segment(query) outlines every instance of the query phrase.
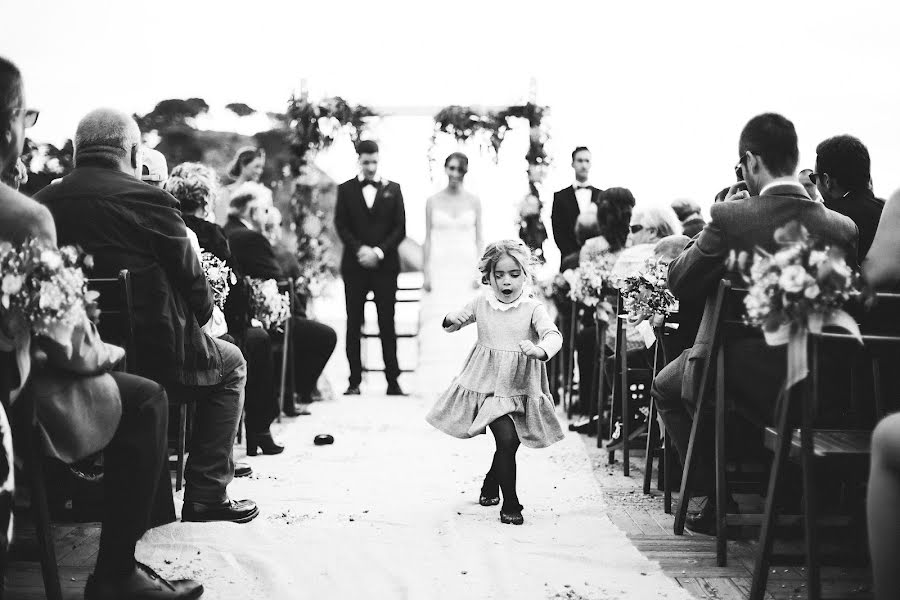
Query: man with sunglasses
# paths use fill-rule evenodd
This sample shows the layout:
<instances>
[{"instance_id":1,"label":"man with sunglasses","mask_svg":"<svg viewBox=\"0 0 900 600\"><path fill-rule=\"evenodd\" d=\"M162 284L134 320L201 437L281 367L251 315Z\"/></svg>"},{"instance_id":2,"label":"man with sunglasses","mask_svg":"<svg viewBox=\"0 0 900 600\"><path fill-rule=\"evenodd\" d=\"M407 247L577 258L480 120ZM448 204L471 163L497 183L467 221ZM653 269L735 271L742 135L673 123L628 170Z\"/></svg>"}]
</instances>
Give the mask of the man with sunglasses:
<instances>
[{"instance_id":1,"label":"man with sunglasses","mask_svg":"<svg viewBox=\"0 0 900 600\"><path fill-rule=\"evenodd\" d=\"M669 287L682 304L707 303L693 345L660 372L654 380L651 392L657 403L659 413L683 463L686 455L703 364L709 357L714 329L713 303L720 279L727 276L728 257L734 252L753 252L756 247L772 253L777 249L774 232L790 221L798 221L815 238L845 249L850 265L856 262L857 229L852 220L811 201L795 175L799 154L796 132L792 123L780 114L768 113L753 118L745 126L740 136L736 169L742 179L728 188L724 200L711 206L710 221L669 267ZM736 336L726 343L725 377L729 384L729 394L738 412L769 423L773 421L775 402L784 376L786 360L784 347L768 347L762 339ZM701 428L697 442L694 492L696 496L707 496L707 502L699 513L688 516L686 526L696 532L715 533L714 455L708 429Z\"/></svg>"},{"instance_id":2,"label":"man with sunglasses","mask_svg":"<svg viewBox=\"0 0 900 600\"><path fill-rule=\"evenodd\" d=\"M810 173L809 178L821 194L826 207L851 218L856 224L859 230L859 263L863 262L871 246L886 202L876 197L871 189L870 158L867 148L859 139L849 135L839 135L824 140L816 148L817 155L815 172Z\"/></svg>"}]
</instances>

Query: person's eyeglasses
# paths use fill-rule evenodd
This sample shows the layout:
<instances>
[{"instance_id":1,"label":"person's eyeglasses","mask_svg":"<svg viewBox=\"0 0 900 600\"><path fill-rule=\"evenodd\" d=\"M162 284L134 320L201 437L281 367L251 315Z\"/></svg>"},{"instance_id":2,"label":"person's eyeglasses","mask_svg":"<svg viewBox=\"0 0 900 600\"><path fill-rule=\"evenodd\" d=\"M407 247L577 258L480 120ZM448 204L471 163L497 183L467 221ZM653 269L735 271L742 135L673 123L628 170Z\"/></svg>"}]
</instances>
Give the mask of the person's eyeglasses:
<instances>
[{"instance_id":1,"label":"person's eyeglasses","mask_svg":"<svg viewBox=\"0 0 900 600\"><path fill-rule=\"evenodd\" d=\"M20 113L24 113L24 127L29 128L33 127L36 123L39 117L40 111L35 109L19 108L14 108L10 111L14 116Z\"/></svg>"},{"instance_id":2,"label":"person's eyeglasses","mask_svg":"<svg viewBox=\"0 0 900 600\"><path fill-rule=\"evenodd\" d=\"M630 226L630 230L632 234L636 234L644 229L644 226L639 224L634 224Z\"/></svg>"}]
</instances>

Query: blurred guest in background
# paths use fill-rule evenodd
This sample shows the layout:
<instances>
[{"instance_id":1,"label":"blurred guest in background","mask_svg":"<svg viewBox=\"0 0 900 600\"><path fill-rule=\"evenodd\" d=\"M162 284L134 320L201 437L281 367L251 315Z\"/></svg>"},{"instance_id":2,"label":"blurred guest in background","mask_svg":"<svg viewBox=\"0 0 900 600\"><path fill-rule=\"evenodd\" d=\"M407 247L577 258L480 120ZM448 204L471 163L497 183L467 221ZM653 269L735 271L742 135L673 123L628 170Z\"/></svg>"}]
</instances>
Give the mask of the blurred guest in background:
<instances>
[{"instance_id":1,"label":"blurred guest in background","mask_svg":"<svg viewBox=\"0 0 900 600\"><path fill-rule=\"evenodd\" d=\"M163 187L168 176L168 168L165 156L160 152L154 149L146 147L142 147L142 153L143 163L141 180L157 187Z\"/></svg>"},{"instance_id":2,"label":"blurred guest in background","mask_svg":"<svg viewBox=\"0 0 900 600\"><path fill-rule=\"evenodd\" d=\"M851 218L859 229L858 257L861 264L868 253L875 235L884 206L884 200L875 197L871 189L870 158L867 148L859 139L849 135L839 135L825 140L817 146L816 169L809 177L816 185L824 201L826 207Z\"/></svg>"},{"instance_id":3,"label":"blurred guest in background","mask_svg":"<svg viewBox=\"0 0 900 600\"><path fill-rule=\"evenodd\" d=\"M800 171L798 175L798 179L800 183L804 188L811 199L815 201L821 201L816 184L812 181L810 177L813 173L813 170L808 168Z\"/></svg>"},{"instance_id":4,"label":"blurred guest in background","mask_svg":"<svg viewBox=\"0 0 900 600\"><path fill-rule=\"evenodd\" d=\"M643 270L647 260L656 255L656 243L663 238L680 233L681 225L672 209L665 207L655 207L637 207L632 214L628 242L629 246L623 250L616 259L612 272L614 277L628 277L639 271Z\"/></svg>"},{"instance_id":5,"label":"blurred guest in background","mask_svg":"<svg viewBox=\"0 0 900 600\"><path fill-rule=\"evenodd\" d=\"M227 219L230 199L241 185L248 182L258 183L263 173L265 162L265 152L255 147L247 146L238 149L234 157L227 167L225 179L227 183L221 193L221 200L214 209L213 221L223 226Z\"/></svg>"},{"instance_id":6,"label":"blurred guest in background","mask_svg":"<svg viewBox=\"0 0 900 600\"><path fill-rule=\"evenodd\" d=\"M703 228L705 224L699 205L691 199L677 199L672 202L671 207L681 223L681 227L683 234L689 237L693 237L699 233Z\"/></svg>"}]
</instances>

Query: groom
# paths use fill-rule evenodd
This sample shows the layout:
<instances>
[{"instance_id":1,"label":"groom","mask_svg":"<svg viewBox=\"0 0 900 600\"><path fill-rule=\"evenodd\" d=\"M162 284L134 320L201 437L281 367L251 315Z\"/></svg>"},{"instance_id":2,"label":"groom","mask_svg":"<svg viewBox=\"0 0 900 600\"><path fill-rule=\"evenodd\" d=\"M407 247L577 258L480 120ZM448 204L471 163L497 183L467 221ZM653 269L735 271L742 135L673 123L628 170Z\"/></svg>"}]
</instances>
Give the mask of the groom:
<instances>
[{"instance_id":1,"label":"groom","mask_svg":"<svg viewBox=\"0 0 900 600\"><path fill-rule=\"evenodd\" d=\"M346 351L350 369L349 386L345 395L359 395L362 370L360 343L366 297L369 291L373 291L378 317L378 325L382 346L388 395L404 395L398 381L400 370L397 358L397 346L394 320L397 280L400 268L398 246L405 237L405 211L400 185L378 176L379 148L375 142L367 140L359 143L357 147L359 175L341 184L338 188L335 216L336 230L344 245L341 268L344 283L347 318Z\"/></svg>"}]
</instances>

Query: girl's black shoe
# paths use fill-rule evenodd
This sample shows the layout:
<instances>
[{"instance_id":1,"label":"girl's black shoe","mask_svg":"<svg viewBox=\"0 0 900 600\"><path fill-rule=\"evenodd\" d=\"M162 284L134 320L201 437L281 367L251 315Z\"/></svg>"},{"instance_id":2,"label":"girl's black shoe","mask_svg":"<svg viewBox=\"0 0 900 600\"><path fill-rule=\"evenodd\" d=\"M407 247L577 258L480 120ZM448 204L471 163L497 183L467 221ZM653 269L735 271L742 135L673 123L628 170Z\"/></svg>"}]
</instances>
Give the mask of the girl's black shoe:
<instances>
[{"instance_id":1,"label":"girl's black shoe","mask_svg":"<svg viewBox=\"0 0 900 600\"><path fill-rule=\"evenodd\" d=\"M256 456L258 448L262 450L263 454L268 455L280 454L285 448L275 443L270 432L266 431L265 433L257 434L253 434L247 431L246 440L246 452L248 456Z\"/></svg>"},{"instance_id":2,"label":"girl's black shoe","mask_svg":"<svg viewBox=\"0 0 900 600\"><path fill-rule=\"evenodd\" d=\"M487 475L484 481L480 492L479 503L480 505L485 507L498 505L500 503L499 484L489 475Z\"/></svg>"},{"instance_id":3,"label":"girl's black shoe","mask_svg":"<svg viewBox=\"0 0 900 600\"><path fill-rule=\"evenodd\" d=\"M523 507L520 505L518 509L512 508L501 508L500 518L502 523L507 524L521 525L525 522L521 511Z\"/></svg>"}]
</instances>

